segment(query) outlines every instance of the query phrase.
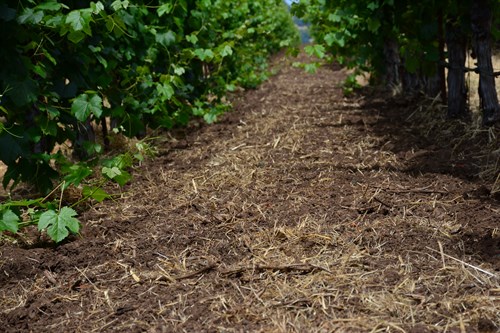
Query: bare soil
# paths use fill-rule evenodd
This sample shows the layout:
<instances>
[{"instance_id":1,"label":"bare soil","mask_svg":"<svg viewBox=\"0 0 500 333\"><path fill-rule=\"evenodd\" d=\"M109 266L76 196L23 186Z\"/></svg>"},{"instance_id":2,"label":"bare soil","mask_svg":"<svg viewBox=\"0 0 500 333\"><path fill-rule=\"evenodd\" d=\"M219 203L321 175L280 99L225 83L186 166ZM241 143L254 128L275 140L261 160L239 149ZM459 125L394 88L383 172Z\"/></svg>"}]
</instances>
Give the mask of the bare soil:
<instances>
[{"instance_id":1,"label":"bare soil","mask_svg":"<svg viewBox=\"0 0 500 333\"><path fill-rule=\"evenodd\" d=\"M135 177L116 200L95 205L81 215L83 233L56 247L39 241L29 245L4 241L0 249L0 327L3 332L419 332L496 332L500 330L500 210L498 186L498 140L494 135L495 129L471 131L459 123L447 123L421 99L401 100L366 89L350 98L343 97L341 85L346 73L336 66L324 66L313 76L290 66L287 59L276 60L277 75L257 89L235 97L235 109L212 126L193 122L188 128L175 130L157 141L158 156L133 169ZM484 147L497 147L484 153Z\"/></svg>"}]
</instances>

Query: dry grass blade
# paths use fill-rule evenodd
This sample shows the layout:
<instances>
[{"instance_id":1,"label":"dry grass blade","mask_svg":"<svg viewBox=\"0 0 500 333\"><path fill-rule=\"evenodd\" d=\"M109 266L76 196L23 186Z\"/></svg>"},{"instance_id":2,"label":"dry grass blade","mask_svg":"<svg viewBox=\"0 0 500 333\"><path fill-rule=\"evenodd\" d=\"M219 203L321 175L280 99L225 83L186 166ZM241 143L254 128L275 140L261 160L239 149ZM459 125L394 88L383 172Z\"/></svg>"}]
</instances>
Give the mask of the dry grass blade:
<instances>
[{"instance_id":1,"label":"dry grass blade","mask_svg":"<svg viewBox=\"0 0 500 333\"><path fill-rule=\"evenodd\" d=\"M451 256L444 253L441 244L440 245L440 251L438 251L429 247L425 247L428 249L434 252L440 253L443 258L443 269L445 266L444 259L445 257L451 259L475 270L497 279L500 278L499 274L495 274L488 271L473 265L465 262L464 261Z\"/></svg>"}]
</instances>

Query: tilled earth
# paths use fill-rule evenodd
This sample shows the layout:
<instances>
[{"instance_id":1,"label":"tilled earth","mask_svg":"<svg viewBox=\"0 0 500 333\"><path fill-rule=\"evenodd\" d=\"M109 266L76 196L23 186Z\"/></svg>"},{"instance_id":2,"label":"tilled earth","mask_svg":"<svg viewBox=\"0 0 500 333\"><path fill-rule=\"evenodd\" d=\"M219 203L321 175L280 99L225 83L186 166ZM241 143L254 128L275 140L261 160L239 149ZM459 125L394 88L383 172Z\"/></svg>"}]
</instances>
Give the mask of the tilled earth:
<instances>
[{"instance_id":1,"label":"tilled earth","mask_svg":"<svg viewBox=\"0 0 500 333\"><path fill-rule=\"evenodd\" d=\"M419 332L495 332L500 330L500 205L495 173L485 173L485 165L498 163L498 154L486 154L479 149L492 143L494 130L479 130L472 136L455 124L448 130L445 123L422 115L427 112L418 99L402 100L370 91L344 98L341 85L346 73L338 67L324 66L314 76L292 67L285 58L276 62L277 74L259 88L234 98L235 109L212 126L193 123L187 129L173 131L157 141L158 156L135 168L133 182L121 190L120 198L95 205L80 216L83 226L82 234L57 247L41 242L28 246L5 241L0 248L0 327L3 332Z\"/></svg>"}]
</instances>

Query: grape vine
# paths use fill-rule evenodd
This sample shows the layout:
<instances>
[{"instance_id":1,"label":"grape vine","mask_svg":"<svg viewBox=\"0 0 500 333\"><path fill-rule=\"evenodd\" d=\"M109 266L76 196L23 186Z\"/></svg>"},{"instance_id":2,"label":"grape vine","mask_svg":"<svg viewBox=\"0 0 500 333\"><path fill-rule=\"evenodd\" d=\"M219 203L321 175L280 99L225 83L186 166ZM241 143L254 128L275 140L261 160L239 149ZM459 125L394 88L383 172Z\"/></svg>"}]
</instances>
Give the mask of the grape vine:
<instances>
[{"instance_id":1,"label":"grape vine","mask_svg":"<svg viewBox=\"0 0 500 333\"><path fill-rule=\"evenodd\" d=\"M371 80L377 83L385 83L388 87L401 86L404 93L424 92L433 97L440 93L443 100L449 104L449 117L467 117L467 106L463 103L455 103L467 88L458 83L467 69L464 62L466 50L477 57L477 71L481 77L480 93L484 125L491 125L500 119L500 109L492 78L495 74L491 65L491 44L500 38L500 2L489 0L467 1L441 1L427 0L418 2L386 0L356 1L338 0L333 1L317 0L302 0L292 6L292 10L295 15L311 23L311 31L317 45L311 47L311 55L321 47L324 55L332 55L337 62L355 70L350 80L359 73L369 72ZM450 96L447 100L445 67L459 71L447 77Z\"/></svg>"},{"instance_id":2,"label":"grape vine","mask_svg":"<svg viewBox=\"0 0 500 333\"><path fill-rule=\"evenodd\" d=\"M222 96L238 87L254 87L267 78L267 60L270 54L298 42L298 33L284 3L277 0L245 0L236 2L225 0L157 0L150 1L104 0L93 2L74 0L60 2L56 0L8 0L0 3L0 41L2 45L0 52L0 159L8 168L1 182L5 188L13 189L19 182L32 183L43 196L52 191L55 184L65 184L60 187L79 186L91 175L96 164L104 176L123 184L130 178L126 170L132 163L130 157L125 164L115 158L104 162L96 158L107 149L109 130L128 137L143 136L147 128L170 128L184 125L193 117L201 117L209 124L229 108ZM31 210L32 219L56 241L64 239L69 231L78 232L75 213L56 204L49 204L44 200L0 204L0 230L17 231L22 222L20 206ZM85 192L92 198L106 198L97 186ZM58 147L69 147L80 163L65 154ZM102 128L103 140L96 139L96 128Z\"/></svg>"}]
</instances>

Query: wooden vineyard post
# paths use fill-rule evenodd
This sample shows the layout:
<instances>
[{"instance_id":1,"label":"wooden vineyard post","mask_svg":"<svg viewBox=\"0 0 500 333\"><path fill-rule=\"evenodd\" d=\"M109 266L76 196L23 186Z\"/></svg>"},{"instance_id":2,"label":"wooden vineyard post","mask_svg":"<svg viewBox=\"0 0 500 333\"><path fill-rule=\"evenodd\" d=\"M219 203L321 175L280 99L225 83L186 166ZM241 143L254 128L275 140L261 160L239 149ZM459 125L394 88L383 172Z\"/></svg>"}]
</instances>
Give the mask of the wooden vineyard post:
<instances>
[{"instance_id":1,"label":"wooden vineyard post","mask_svg":"<svg viewBox=\"0 0 500 333\"><path fill-rule=\"evenodd\" d=\"M478 0L473 3L471 10L472 43L474 55L477 57L477 65L480 78L479 83L479 92L480 104L483 115L483 125L491 125L500 119L500 107L495 86L495 78L492 63L491 38L491 32L492 18L491 9L487 0Z\"/></svg>"}]
</instances>

